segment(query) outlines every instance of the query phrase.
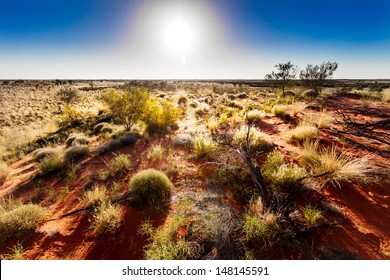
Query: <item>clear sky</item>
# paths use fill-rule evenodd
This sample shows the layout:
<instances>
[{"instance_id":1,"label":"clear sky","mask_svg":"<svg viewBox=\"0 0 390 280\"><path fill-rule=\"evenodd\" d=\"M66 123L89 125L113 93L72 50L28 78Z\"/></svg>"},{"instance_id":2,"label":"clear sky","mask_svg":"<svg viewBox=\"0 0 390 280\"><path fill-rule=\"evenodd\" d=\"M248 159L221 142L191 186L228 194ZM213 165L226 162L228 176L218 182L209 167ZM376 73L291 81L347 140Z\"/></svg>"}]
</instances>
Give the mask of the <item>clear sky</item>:
<instances>
[{"instance_id":1,"label":"clear sky","mask_svg":"<svg viewBox=\"0 0 390 280\"><path fill-rule=\"evenodd\" d=\"M33 1L11 0L0 0L0 79L238 79L262 79L277 63L290 61L303 69L307 63L318 64L324 61L337 61L340 66L333 77L357 79L372 78L390 79L390 0L384 0L218 0L37 0Z\"/></svg>"}]
</instances>

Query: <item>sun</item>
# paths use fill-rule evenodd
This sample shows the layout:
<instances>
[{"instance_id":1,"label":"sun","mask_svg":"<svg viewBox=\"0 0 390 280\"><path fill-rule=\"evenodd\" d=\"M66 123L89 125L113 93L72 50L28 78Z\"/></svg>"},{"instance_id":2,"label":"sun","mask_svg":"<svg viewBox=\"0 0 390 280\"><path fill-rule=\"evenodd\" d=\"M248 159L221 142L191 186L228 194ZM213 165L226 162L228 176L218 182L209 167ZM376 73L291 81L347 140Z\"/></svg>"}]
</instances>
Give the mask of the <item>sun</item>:
<instances>
[{"instance_id":1,"label":"sun","mask_svg":"<svg viewBox=\"0 0 390 280\"><path fill-rule=\"evenodd\" d=\"M179 52L184 52L188 50L193 47L194 43L194 30L192 26L187 22L181 19L177 19L170 22L166 25L164 32L164 37L165 45L170 49Z\"/></svg>"}]
</instances>

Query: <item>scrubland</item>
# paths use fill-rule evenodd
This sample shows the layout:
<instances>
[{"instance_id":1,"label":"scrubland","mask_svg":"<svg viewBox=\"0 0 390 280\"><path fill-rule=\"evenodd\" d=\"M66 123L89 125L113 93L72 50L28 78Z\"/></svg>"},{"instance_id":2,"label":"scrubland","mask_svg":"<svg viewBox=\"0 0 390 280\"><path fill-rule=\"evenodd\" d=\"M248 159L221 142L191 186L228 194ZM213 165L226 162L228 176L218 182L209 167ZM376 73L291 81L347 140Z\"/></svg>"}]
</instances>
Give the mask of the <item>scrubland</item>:
<instances>
[{"instance_id":1,"label":"scrubland","mask_svg":"<svg viewBox=\"0 0 390 280\"><path fill-rule=\"evenodd\" d=\"M324 85L320 94L312 94L303 86L290 86L282 91L272 83L264 81L0 81L0 253L3 259L390 259L390 180L389 176L390 156L390 83L383 81L332 81Z\"/></svg>"}]
</instances>

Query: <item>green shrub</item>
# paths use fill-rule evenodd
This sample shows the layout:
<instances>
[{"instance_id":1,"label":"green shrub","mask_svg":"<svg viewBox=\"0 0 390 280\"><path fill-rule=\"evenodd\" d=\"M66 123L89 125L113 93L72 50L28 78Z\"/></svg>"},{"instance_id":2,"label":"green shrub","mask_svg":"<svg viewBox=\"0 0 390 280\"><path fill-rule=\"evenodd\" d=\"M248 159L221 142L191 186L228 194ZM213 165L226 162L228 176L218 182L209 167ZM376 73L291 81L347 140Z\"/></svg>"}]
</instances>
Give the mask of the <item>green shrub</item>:
<instances>
[{"instance_id":1,"label":"green shrub","mask_svg":"<svg viewBox=\"0 0 390 280\"><path fill-rule=\"evenodd\" d=\"M102 235L106 233L110 233L112 234L116 232L119 228L121 223L121 213L119 205L113 205L108 202L106 203L101 203L96 209L93 215L92 220L92 227L97 234Z\"/></svg>"},{"instance_id":2,"label":"green shrub","mask_svg":"<svg viewBox=\"0 0 390 280\"><path fill-rule=\"evenodd\" d=\"M58 155L55 155L51 156L44 157L39 164L39 168L41 172L42 175L48 175L64 168L65 166L65 164L62 158Z\"/></svg>"},{"instance_id":3,"label":"green shrub","mask_svg":"<svg viewBox=\"0 0 390 280\"><path fill-rule=\"evenodd\" d=\"M139 88L132 88L128 91L122 92L115 90L110 90L105 93L102 97L102 101L108 106L112 113L114 122L124 126L126 130L130 130L133 125L138 121L142 119L150 106L150 101L151 97L147 89Z\"/></svg>"},{"instance_id":4,"label":"green shrub","mask_svg":"<svg viewBox=\"0 0 390 280\"><path fill-rule=\"evenodd\" d=\"M66 149L64 156L64 158L66 162L70 162L76 159L80 158L89 154L89 147L85 145L82 145L78 146L73 146Z\"/></svg>"},{"instance_id":5,"label":"green shrub","mask_svg":"<svg viewBox=\"0 0 390 280\"><path fill-rule=\"evenodd\" d=\"M242 227L242 231L245 236L245 240L248 242L253 242L270 243L272 238L276 233L278 229L278 216L272 213L268 212L261 214L262 213L252 214L244 214L244 217Z\"/></svg>"},{"instance_id":6,"label":"green shrub","mask_svg":"<svg viewBox=\"0 0 390 280\"><path fill-rule=\"evenodd\" d=\"M5 212L1 213L0 218L0 243L6 242L9 238L20 235L32 230L35 230L39 222L43 221L47 216L47 211L43 208L39 206L30 204L26 204Z\"/></svg>"},{"instance_id":7,"label":"green shrub","mask_svg":"<svg viewBox=\"0 0 390 280\"><path fill-rule=\"evenodd\" d=\"M152 169L147 169L140 172L133 176L129 184L129 192L133 202L137 205L146 205L151 206L154 208L158 208L166 205L170 198L173 186L171 182L167 176L163 172Z\"/></svg>"},{"instance_id":8,"label":"green shrub","mask_svg":"<svg viewBox=\"0 0 390 280\"><path fill-rule=\"evenodd\" d=\"M148 132L154 133L157 132L157 133L166 132L177 127L177 123L182 115L182 111L177 107L170 101L166 100L158 100L157 98L153 98L149 104L149 108L143 119L147 126Z\"/></svg>"},{"instance_id":9,"label":"green shrub","mask_svg":"<svg viewBox=\"0 0 390 280\"><path fill-rule=\"evenodd\" d=\"M197 158L207 158L211 157L214 152L218 149L218 145L213 141L211 137L207 136L196 136L194 140L193 146L195 154Z\"/></svg>"},{"instance_id":10,"label":"green shrub","mask_svg":"<svg viewBox=\"0 0 390 280\"><path fill-rule=\"evenodd\" d=\"M4 183L6 180L9 174L10 170L8 166L4 163L0 163L0 185Z\"/></svg>"}]
</instances>

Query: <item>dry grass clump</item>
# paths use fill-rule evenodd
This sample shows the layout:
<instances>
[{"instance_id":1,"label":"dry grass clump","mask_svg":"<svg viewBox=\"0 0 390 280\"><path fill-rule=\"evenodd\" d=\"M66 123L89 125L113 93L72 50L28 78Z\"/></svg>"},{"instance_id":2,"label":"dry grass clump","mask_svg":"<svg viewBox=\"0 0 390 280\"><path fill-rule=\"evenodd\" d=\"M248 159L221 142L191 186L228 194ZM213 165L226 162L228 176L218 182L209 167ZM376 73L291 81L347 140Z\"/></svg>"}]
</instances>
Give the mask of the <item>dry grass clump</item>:
<instances>
[{"instance_id":1,"label":"dry grass clump","mask_svg":"<svg viewBox=\"0 0 390 280\"><path fill-rule=\"evenodd\" d=\"M154 144L151 148L150 152L149 153L149 157L153 160L162 160L166 153L166 149L160 144Z\"/></svg>"},{"instance_id":2,"label":"dry grass clump","mask_svg":"<svg viewBox=\"0 0 390 280\"><path fill-rule=\"evenodd\" d=\"M60 157L60 150L57 148L44 148L36 151L33 157L33 160L37 162L39 162L48 157Z\"/></svg>"},{"instance_id":3,"label":"dry grass clump","mask_svg":"<svg viewBox=\"0 0 390 280\"><path fill-rule=\"evenodd\" d=\"M309 168L313 174L323 174L319 179L321 182L321 186L332 184L330 185L341 187L342 182L354 182L363 183L372 179L373 168L369 164L370 160L369 156L360 157L355 159L343 153L338 153L335 147L329 148L319 147L319 142L318 141L311 143L306 141L304 144L299 157L301 163Z\"/></svg>"},{"instance_id":4,"label":"dry grass clump","mask_svg":"<svg viewBox=\"0 0 390 280\"><path fill-rule=\"evenodd\" d=\"M106 233L110 233L112 234L116 232L119 228L121 224L121 210L119 205L114 205L109 202L105 202L107 203L102 203L96 208L92 218L92 227L97 234L102 235Z\"/></svg>"},{"instance_id":5,"label":"dry grass clump","mask_svg":"<svg viewBox=\"0 0 390 280\"><path fill-rule=\"evenodd\" d=\"M72 146L66 149L64 154L64 158L66 162L70 162L77 159L87 155L89 154L89 147L86 145L82 145L78 146Z\"/></svg>"},{"instance_id":6,"label":"dry grass clump","mask_svg":"<svg viewBox=\"0 0 390 280\"><path fill-rule=\"evenodd\" d=\"M275 150L273 152L268 154L265 163L262 168L262 172L265 178L269 183L269 184L275 188L292 187L299 185L300 180L307 175L306 170L292 164L286 164L283 155L279 151Z\"/></svg>"},{"instance_id":7,"label":"dry grass clump","mask_svg":"<svg viewBox=\"0 0 390 280\"><path fill-rule=\"evenodd\" d=\"M157 209L163 206L166 206L170 199L173 185L167 176L163 172L152 169L146 169L135 174L132 178L129 183L129 193L133 203L140 206L146 205Z\"/></svg>"},{"instance_id":8,"label":"dry grass clump","mask_svg":"<svg viewBox=\"0 0 390 280\"><path fill-rule=\"evenodd\" d=\"M108 169L108 175L111 176L121 175L127 172L131 167L131 163L130 158L128 155L122 154L117 154L114 159L107 165Z\"/></svg>"},{"instance_id":9,"label":"dry grass clump","mask_svg":"<svg viewBox=\"0 0 390 280\"><path fill-rule=\"evenodd\" d=\"M271 145L265 138L264 134L262 133L258 130L254 128L252 128L249 133L249 141L250 149L253 151L261 151L266 149L270 147ZM247 127L243 127L235 133L233 137L233 144L238 145L242 147L245 147L246 143L246 138L248 130L248 128Z\"/></svg>"},{"instance_id":10,"label":"dry grass clump","mask_svg":"<svg viewBox=\"0 0 390 280\"><path fill-rule=\"evenodd\" d=\"M149 260L183 260L192 258L196 252L194 246L195 244L184 239L178 240L177 236L180 229L186 226L190 210L194 202L186 199L178 202L177 208L174 213L171 213L168 219L168 223L166 225L156 229L153 228L149 220L147 220L139 227L138 232L143 235L149 236L151 241L145 248L145 258Z\"/></svg>"},{"instance_id":11,"label":"dry grass clump","mask_svg":"<svg viewBox=\"0 0 390 280\"><path fill-rule=\"evenodd\" d=\"M253 123L255 121L259 121L264 117L264 113L262 111L258 110L254 110L247 112L246 117L247 122L249 123Z\"/></svg>"},{"instance_id":12,"label":"dry grass clump","mask_svg":"<svg viewBox=\"0 0 390 280\"><path fill-rule=\"evenodd\" d=\"M304 207L300 207L301 210L306 221L309 226L316 225L318 222L323 216L323 212L320 210L310 206L306 206Z\"/></svg>"},{"instance_id":13,"label":"dry grass clump","mask_svg":"<svg viewBox=\"0 0 390 280\"><path fill-rule=\"evenodd\" d=\"M78 145L87 145L89 142L88 138L85 136L81 134L71 133L73 134L70 134L65 142L66 146L69 147L73 145L73 146Z\"/></svg>"},{"instance_id":14,"label":"dry grass clump","mask_svg":"<svg viewBox=\"0 0 390 280\"><path fill-rule=\"evenodd\" d=\"M10 248L10 253L0 255L0 259L3 260L23 260L23 256L24 250L23 246L19 243L17 243Z\"/></svg>"},{"instance_id":15,"label":"dry grass clump","mask_svg":"<svg viewBox=\"0 0 390 280\"><path fill-rule=\"evenodd\" d=\"M35 230L39 222L43 221L47 216L47 211L43 208L39 206L31 204L21 205L14 204L10 209L10 203L2 201L1 203L0 220L0 243L6 242L9 238L20 235L32 230Z\"/></svg>"},{"instance_id":16,"label":"dry grass clump","mask_svg":"<svg viewBox=\"0 0 390 280\"><path fill-rule=\"evenodd\" d=\"M288 107L284 105L278 104L276 105L274 105L271 110L271 113L276 116L280 118L284 118L286 114Z\"/></svg>"},{"instance_id":17,"label":"dry grass clump","mask_svg":"<svg viewBox=\"0 0 390 280\"><path fill-rule=\"evenodd\" d=\"M218 147L217 143L214 142L212 138L208 136L204 136L200 135L195 137L193 145L194 150L196 158L208 158L212 156L216 151Z\"/></svg>"},{"instance_id":18,"label":"dry grass clump","mask_svg":"<svg viewBox=\"0 0 390 280\"><path fill-rule=\"evenodd\" d=\"M64 160L62 159L61 155L57 153L50 156L47 156L42 159L39 164L39 168L41 172L42 175L48 175L60 170L64 168L65 166Z\"/></svg>"},{"instance_id":19,"label":"dry grass clump","mask_svg":"<svg viewBox=\"0 0 390 280\"><path fill-rule=\"evenodd\" d=\"M326 113L327 112L322 112L318 118L317 123L317 127L320 128L325 128L330 127L330 125L334 122L334 118Z\"/></svg>"},{"instance_id":20,"label":"dry grass clump","mask_svg":"<svg viewBox=\"0 0 390 280\"><path fill-rule=\"evenodd\" d=\"M89 190L84 193L83 200L87 207L91 207L89 206L95 207L100 204L107 202L109 197L108 196L107 188L103 185L101 185L97 184L93 186L91 190Z\"/></svg>"},{"instance_id":21,"label":"dry grass clump","mask_svg":"<svg viewBox=\"0 0 390 280\"><path fill-rule=\"evenodd\" d=\"M382 96L382 101L386 103L389 103L390 101L390 90L386 90L388 91L383 91Z\"/></svg>"},{"instance_id":22,"label":"dry grass clump","mask_svg":"<svg viewBox=\"0 0 390 280\"><path fill-rule=\"evenodd\" d=\"M10 170L6 163L0 163L0 185L4 183L6 180L10 172Z\"/></svg>"},{"instance_id":23,"label":"dry grass clump","mask_svg":"<svg viewBox=\"0 0 390 280\"><path fill-rule=\"evenodd\" d=\"M279 223L280 216L268 210L264 210L262 203L261 198L256 198L251 201L249 205L249 209L248 213L244 214L242 226L242 231L245 237L244 238L246 242L260 243L264 245L271 245L273 237L275 237L279 230L280 230Z\"/></svg>"},{"instance_id":24,"label":"dry grass clump","mask_svg":"<svg viewBox=\"0 0 390 280\"><path fill-rule=\"evenodd\" d=\"M286 141L292 143L290 142L300 143L306 141L315 139L317 136L318 130L315 126L308 124L301 124L291 131L287 132L286 137Z\"/></svg>"}]
</instances>

